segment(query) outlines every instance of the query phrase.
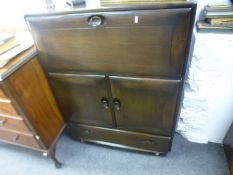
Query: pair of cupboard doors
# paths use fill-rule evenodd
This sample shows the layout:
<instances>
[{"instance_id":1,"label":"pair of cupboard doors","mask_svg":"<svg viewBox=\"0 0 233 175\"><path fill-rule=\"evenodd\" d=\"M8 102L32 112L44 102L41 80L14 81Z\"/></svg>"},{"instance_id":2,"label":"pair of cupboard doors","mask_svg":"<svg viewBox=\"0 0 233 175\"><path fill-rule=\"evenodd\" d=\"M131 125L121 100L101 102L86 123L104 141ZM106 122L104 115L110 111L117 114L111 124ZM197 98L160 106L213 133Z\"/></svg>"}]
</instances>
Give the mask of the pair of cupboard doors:
<instances>
[{"instance_id":1,"label":"pair of cupboard doors","mask_svg":"<svg viewBox=\"0 0 233 175\"><path fill-rule=\"evenodd\" d=\"M49 73L49 79L62 111L65 118L70 123L91 125L92 126L100 126L108 128L114 128L131 131L141 132L166 136L171 136L176 117L177 102L179 99L179 89L181 84L180 80L144 78L102 75L72 74Z\"/></svg>"}]
</instances>

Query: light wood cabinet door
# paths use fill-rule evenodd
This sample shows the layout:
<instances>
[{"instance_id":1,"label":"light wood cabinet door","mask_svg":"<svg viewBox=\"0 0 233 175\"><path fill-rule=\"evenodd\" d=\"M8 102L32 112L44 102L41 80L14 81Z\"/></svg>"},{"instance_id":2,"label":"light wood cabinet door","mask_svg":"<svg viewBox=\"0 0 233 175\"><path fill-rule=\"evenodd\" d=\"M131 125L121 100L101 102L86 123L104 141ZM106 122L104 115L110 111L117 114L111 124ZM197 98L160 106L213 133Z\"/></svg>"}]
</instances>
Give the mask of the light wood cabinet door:
<instances>
[{"instance_id":1,"label":"light wood cabinet door","mask_svg":"<svg viewBox=\"0 0 233 175\"><path fill-rule=\"evenodd\" d=\"M50 73L49 76L52 87L56 96L62 112L66 120L70 122L84 124L99 126L103 126L107 127L112 126L112 114L111 109L109 105L109 100L108 87L106 81L106 77L101 75L91 75L69 74L62 74Z\"/></svg>"},{"instance_id":2,"label":"light wood cabinet door","mask_svg":"<svg viewBox=\"0 0 233 175\"><path fill-rule=\"evenodd\" d=\"M110 79L113 101L114 110L116 119L117 127L121 129L136 131L147 133L157 134L161 135L170 136L172 131L173 125L175 119L178 96L180 81L178 80L164 80L160 79L140 78L133 78L119 77L112 76Z\"/></svg>"}]
</instances>

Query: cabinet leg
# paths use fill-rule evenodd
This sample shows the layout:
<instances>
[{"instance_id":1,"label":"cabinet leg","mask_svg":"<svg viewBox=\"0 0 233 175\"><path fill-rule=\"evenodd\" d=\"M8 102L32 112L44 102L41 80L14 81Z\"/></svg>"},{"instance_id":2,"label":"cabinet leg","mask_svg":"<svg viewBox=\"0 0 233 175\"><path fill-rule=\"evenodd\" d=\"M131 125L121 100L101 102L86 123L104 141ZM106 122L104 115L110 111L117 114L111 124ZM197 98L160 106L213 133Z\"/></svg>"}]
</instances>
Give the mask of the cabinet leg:
<instances>
[{"instance_id":1,"label":"cabinet leg","mask_svg":"<svg viewBox=\"0 0 233 175\"><path fill-rule=\"evenodd\" d=\"M62 164L63 163L60 163L57 159L55 154L56 152L56 146L53 146L50 151L50 155L49 153L51 159L53 160L56 168L61 168Z\"/></svg>"}]
</instances>

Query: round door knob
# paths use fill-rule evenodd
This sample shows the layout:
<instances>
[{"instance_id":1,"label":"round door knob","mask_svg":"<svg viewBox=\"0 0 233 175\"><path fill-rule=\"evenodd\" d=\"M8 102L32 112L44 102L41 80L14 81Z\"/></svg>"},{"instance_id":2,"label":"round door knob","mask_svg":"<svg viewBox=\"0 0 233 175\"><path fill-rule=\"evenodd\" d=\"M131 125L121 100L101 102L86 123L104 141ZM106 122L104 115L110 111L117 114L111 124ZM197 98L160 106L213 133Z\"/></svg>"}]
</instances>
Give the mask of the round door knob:
<instances>
[{"instance_id":1,"label":"round door knob","mask_svg":"<svg viewBox=\"0 0 233 175\"><path fill-rule=\"evenodd\" d=\"M94 27L101 26L103 23L103 17L102 16L94 15L96 16L91 16L88 20L88 25Z\"/></svg>"},{"instance_id":2,"label":"round door knob","mask_svg":"<svg viewBox=\"0 0 233 175\"><path fill-rule=\"evenodd\" d=\"M119 111L121 107L121 103L119 99L115 98L113 101L114 108L118 111Z\"/></svg>"},{"instance_id":3,"label":"round door knob","mask_svg":"<svg viewBox=\"0 0 233 175\"><path fill-rule=\"evenodd\" d=\"M101 100L101 102L104 108L107 109L109 108L109 103L107 98L103 97Z\"/></svg>"}]
</instances>

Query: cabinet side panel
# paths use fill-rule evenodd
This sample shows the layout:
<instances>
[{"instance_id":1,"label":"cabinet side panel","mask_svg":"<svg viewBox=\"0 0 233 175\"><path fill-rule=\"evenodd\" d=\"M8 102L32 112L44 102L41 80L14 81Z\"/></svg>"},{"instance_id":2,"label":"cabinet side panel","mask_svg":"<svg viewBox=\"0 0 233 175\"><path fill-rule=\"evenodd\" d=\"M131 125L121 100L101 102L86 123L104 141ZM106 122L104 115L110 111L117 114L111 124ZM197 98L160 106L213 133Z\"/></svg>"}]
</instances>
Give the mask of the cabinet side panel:
<instances>
[{"instance_id":1,"label":"cabinet side panel","mask_svg":"<svg viewBox=\"0 0 233 175\"><path fill-rule=\"evenodd\" d=\"M46 147L48 148L64 125L64 121L61 115L46 78L38 62L37 58L33 58L32 60L27 63L8 78L6 81L11 90L13 95L17 102L21 107L26 116Z\"/></svg>"}]
</instances>

